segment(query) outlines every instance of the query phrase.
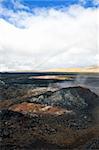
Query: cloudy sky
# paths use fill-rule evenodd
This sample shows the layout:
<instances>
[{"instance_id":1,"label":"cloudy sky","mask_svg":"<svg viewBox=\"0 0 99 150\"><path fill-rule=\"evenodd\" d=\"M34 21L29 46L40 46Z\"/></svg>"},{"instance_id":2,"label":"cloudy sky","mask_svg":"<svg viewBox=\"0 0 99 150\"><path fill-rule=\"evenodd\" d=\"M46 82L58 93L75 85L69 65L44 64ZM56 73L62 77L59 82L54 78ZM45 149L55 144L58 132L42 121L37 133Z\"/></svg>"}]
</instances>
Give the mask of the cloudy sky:
<instances>
[{"instance_id":1,"label":"cloudy sky","mask_svg":"<svg viewBox=\"0 0 99 150\"><path fill-rule=\"evenodd\" d=\"M89 66L94 65L99 65L99 0L0 0L0 71L4 71L27 70L43 70L53 68L81 67Z\"/></svg>"}]
</instances>

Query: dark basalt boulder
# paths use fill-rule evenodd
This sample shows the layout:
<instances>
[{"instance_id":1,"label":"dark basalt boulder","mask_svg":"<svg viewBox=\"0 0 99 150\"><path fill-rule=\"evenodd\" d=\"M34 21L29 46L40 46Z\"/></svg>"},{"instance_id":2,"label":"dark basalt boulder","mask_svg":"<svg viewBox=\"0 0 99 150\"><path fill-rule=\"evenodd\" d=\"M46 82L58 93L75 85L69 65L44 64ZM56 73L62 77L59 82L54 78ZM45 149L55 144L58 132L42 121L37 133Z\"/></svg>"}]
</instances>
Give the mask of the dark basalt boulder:
<instances>
[{"instance_id":1,"label":"dark basalt boulder","mask_svg":"<svg viewBox=\"0 0 99 150\"><path fill-rule=\"evenodd\" d=\"M0 113L0 118L1 122L3 120L8 120L12 119L12 120L23 117L24 115L21 113L16 112L8 110L9 109L3 109L5 110L1 110Z\"/></svg>"}]
</instances>

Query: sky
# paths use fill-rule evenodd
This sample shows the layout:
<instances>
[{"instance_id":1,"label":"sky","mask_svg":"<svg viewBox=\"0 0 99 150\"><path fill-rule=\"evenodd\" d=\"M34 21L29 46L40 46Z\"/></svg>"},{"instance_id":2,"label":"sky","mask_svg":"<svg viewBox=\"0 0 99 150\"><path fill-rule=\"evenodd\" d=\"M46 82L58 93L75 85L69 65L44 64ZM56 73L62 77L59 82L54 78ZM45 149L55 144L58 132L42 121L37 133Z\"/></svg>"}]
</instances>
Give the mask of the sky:
<instances>
[{"instance_id":1,"label":"sky","mask_svg":"<svg viewBox=\"0 0 99 150\"><path fill-rule=\"evenodd\" d=\"M86 67L95 65L99 65L99 0L0 0L0 71L6 71L29 70L43 70L57 68L82 67Z\"/></svg>"}]
</instances>

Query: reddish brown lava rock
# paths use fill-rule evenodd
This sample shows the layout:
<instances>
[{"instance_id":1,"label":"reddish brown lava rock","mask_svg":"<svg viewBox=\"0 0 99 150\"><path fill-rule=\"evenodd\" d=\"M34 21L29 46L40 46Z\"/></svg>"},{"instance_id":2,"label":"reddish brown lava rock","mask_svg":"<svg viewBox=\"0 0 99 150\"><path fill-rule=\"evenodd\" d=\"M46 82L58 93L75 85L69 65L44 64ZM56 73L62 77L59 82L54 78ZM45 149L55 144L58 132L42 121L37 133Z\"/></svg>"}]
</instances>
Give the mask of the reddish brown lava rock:
<instances>
[{"instance_id":1,"label":"reddish brown lava rock","mask_svg":"<svg viewBox=\"0 0 99 150\"><path fill-rule=\"evenodd\" d=\"M49 106L38 104L24 102L23 103L17 104L14 105L9 108L9 110L10 110L23 113L42 113L54 115L61 115L65 113L70 113L71 111L57 107Z\"/></svg>"}]
</instances>

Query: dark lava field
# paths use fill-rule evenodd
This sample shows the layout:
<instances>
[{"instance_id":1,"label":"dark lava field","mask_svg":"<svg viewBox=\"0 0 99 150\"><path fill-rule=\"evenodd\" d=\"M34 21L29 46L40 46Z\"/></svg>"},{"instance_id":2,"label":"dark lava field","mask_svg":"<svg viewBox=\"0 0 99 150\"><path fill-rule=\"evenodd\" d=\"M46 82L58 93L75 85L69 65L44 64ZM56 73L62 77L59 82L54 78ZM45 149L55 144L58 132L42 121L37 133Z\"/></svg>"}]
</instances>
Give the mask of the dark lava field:
<instances>
[{"instance_id":1,"label":"dark lava field","mask_svg":"<svg viewBox=\"0 0 99 150\"><path fill-rule=\"evenodd\" d=\"M0 150L62 150L69 150L73 149L74 150L99 150L99 74L73 74L67 73L69 74L63 73L64 74L58 73L0 73ZM34 76L43 76L52 75L57 76L65 76L63 81L63 78L47 79L31 78Z\"/></svg>"}]
</instances>

